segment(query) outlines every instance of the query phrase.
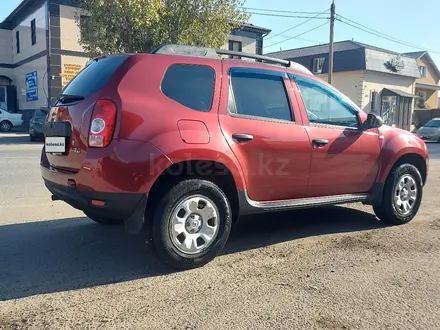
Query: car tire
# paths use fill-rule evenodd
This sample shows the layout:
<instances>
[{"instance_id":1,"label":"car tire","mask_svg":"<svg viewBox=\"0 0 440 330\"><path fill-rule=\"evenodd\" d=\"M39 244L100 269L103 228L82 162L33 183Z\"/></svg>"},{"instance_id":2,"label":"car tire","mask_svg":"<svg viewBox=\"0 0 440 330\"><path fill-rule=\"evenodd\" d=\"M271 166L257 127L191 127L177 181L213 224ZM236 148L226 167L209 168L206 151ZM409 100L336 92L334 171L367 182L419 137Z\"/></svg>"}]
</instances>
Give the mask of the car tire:
<instances>
[{"instance_id":1,"label":"car tire","mask_svg":"<svg viewBox=\"0 0 440 330\"><path fill-rule=\"evenodd\" d=\"M223 249L229 237L232 224L232 213L230 204L224 192L215 184L209 181L198 179L188 179L178 183L160 198L153 219L153 241L156 253L163 262L176 269L185 270L200 267L212 261Z\"/></svg>"},{"instance_id":2,"label":"car tire","mask_svg":"<svg viewBox=\"0 0 440 330\"><path fill-rule=\"evenodd\" d=\"M106 217L99 215L84 212L87 217L96 222L103 225L119 225L123 223L125 221L122 219L118 219Z\"/></svg>"},{"instance_id":3,"label":"car tire","mask_svg":"<svg viewBox=\"0 0 440 330\"><path fill-rule=\"evenodd\" d=\"M416 216L421 204L423 193L423 185L420 173L416 167L410 164L403 164L393 169L386 180L383 192L381 204L375 205L374 204L373 209L377 217L382 221L388 224L395 225L400 225L408 223Z\"/></svg>"},{"instance_id":4,"label":"car tire","mask_svg":"<svg viewBox=\"0 0 440 330\"><path fill-rule=\"evenodd\" d=\"M7 132L11 131L12 127L12 124L8 121L2 121L0 124L0 131L3 132Z\"/></svg>"}]
</instances>

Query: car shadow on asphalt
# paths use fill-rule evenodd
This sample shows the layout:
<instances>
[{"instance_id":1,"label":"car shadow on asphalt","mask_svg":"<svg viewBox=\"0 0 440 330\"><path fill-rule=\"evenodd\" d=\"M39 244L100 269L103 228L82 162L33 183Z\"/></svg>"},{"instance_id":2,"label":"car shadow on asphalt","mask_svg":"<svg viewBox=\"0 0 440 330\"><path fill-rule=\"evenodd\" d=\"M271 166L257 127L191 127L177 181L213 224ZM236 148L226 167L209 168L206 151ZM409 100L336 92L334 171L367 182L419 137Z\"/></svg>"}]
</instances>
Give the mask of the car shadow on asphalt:
<instances>
[{"instance_id":1,"label":"car shadow on asphalt","mask_svg":"<svg viewBox=\"0 0 440 330\"><path fill-rule=\"evenodd\" d=\"M16 132L13 131L9 132L1 132L0 135L0 146L5 145L17 145L42 144L44 140L41 138L37 139L37 141L33 142L30 141L30 138L27 132Z\"/></svg>"},{"instance_id":2,"label":"car shadow on asphalt","mask_svg":"<svg viewBox=\"0 0 440 330\"><path fill-rule=\"evenodd\" d=\"M71 218L48 221L16 224L0 226L0 300L17 299L35 295L67 291L163 275L174 271L160 262L152 251L152 244L145 244L145 237L141 235L133 236L126 234L122 226L106 227L94 223L86 218ZM305 237L336 233L361 231L381 227L381 223L371 214L347 208L333 207L327 208L270 214L245 218L237 224L222 254L229 254Z\"/></svg>"}]
</instances>

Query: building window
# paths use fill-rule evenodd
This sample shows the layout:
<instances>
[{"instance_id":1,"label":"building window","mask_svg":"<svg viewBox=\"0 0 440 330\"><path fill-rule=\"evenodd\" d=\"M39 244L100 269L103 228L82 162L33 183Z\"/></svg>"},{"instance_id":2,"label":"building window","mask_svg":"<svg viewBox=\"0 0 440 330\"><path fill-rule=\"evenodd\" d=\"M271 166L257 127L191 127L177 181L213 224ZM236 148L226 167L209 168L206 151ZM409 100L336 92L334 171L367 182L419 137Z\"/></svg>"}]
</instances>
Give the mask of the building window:
<instances>
[{"instance_id":1,"label":"building window","mask_svg":"<svg viewBox=\"0 0 440 330\"><path fill-rule=\"evenodd\" d=\"M325 59L324 57L320 58L314 58L313 61L313 67L312 69L313 73L322 73L324 63Z\"/></svg>"},{"instance_id":2,"label":"building window","mask_svg":"<svg viewBox=\"0 0 440 330\"><path fill-rule=\"evenodd\" d=\"M242 52L242 42L239 41L229 40L229 50L232 51ZM238 59L242 57L236 56L229 56L230 58L234 58Z\"/></svg>"},{"instance_id":3,"label":"building window","mask_svg":"<svg viewBox=\"0 0 440 330\"><path fill-rule=\"evenodd\" d=\"M419 66L419 69L421 77L424 78L426 77L426 67L424 66Z\"/></svg>"},{"instance_id":4,"label":"building window","mask_svg":"<svg viewBox=\"0 0 440 330\"><path fill-rule=\"evenodd\" d=\"M262 55L263 53L263 38L261 37L262 38L257 38L256 43L256 54L258 55Z\"/></svg>"},{"instance_id":5,"label":"building window","mask_svg":"<svg viewBox=\"0 0 440 330\"><path fill-rule=\"evenodd\" d=\"M36 43L36 22L34 18L31 22L31 41L32 45L35 45Z\"/></svg>"},{"instance_id":6,"label":"building window","mask_svg":"<svg viewBox=\"0 0 440 330\"><path fill-rule=\"evenodd\" d=\"M19 31L16 31L16 50L17 54L20 53L20 36Z\"/></svg>"}]
</instances>

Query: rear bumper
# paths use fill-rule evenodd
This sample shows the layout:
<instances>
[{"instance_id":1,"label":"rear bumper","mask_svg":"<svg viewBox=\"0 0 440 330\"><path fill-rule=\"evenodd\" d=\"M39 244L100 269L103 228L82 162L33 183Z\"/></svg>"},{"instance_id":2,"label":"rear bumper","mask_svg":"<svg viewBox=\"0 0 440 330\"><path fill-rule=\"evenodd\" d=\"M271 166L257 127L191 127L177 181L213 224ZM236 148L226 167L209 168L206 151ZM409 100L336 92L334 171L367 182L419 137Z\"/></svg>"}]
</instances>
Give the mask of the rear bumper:
<instances>
[{"instance_id":1,"label":"rear bumper","mask_svg":"<svg viewBox=\"0 0 440 330\"><path fill-rule=\"evenodd\" d=\"M72 187L59 185L48 180L44 179L45 184L47 188L56 198L65 202L75 208L81 210L85 213L94 214L114 219L121 219L125 220L131 217L140 203L144 200L146 200L146 194L133 193L117 193L101 192L82 190Z\"/></svg>"}]
</instances>

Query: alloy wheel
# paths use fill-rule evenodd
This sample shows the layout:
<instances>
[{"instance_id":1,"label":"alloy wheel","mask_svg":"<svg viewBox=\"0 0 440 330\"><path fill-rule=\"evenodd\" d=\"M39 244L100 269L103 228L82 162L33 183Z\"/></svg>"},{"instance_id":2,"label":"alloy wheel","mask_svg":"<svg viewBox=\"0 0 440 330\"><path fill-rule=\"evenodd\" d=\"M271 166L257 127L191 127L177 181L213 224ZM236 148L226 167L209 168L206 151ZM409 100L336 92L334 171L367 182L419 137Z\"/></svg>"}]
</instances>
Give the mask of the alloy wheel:
<instances>
[{"instance_id":1,"label":"alloy wheel","mask_svg":"<svg viewBox=\"0 0 440 330\"><path fill-rule=\"evenodd\" d=\"M393 202L395 208L398 213L404 216L410 214L416 204L417 200L417 186L416 181L410 174L405 174L399 178L394 188Z\"/></svg>"},{"instance_id":2,"label":"alloy wheel","mask_svg":"<svg viewBox=\"0 0 440 330\"><path fill-rule=\"evenodd\" d=\"M217 207L214 202L205 196L199 195L194 195L184 198L174 209L169 224L169 234L174 247L181 252L187 254L196 254L204 251L214 242L219 230L219 212Z\"/></svg>"}]
</instances>

